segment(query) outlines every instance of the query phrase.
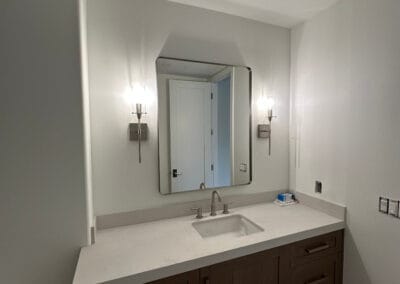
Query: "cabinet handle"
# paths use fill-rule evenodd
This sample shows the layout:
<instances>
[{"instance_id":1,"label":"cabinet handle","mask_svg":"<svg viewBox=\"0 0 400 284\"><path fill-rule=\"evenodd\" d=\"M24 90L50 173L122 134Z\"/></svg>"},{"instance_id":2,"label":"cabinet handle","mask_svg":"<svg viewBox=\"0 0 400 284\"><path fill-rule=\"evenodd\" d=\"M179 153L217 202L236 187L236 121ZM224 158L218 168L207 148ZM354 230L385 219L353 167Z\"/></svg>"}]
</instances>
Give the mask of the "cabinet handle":
<instances>
[{"instance_id":1,"label":"cabinet handle","mask_svg":"<svg viewBox=\"0 0 400 284\"><path fill-rule=\"evenodd\" d=\"M204 284L209 284L210 282L209 278L207 277L205 278L204 279Z\"/></svg>"},{"instance_id":2,"label":"cabinet handle","mask_svg":"<svg viewBox=\"0 0 400 284\"><path fill-rule=\"evenodd\" d=\"M330 248L329 244L324 244L317 247L311 248L306 248L305 251L309 254L311 254L325 250Z\"/></svg>"},{"instance_id":3,"label":"cabinet handle","mask_svg":"<svg viewBox=\"0 0 400 284\"><path fill-rule=\"evenodd\" d=\"M325 282L328 278L328 276L324 275L322 277L316 280L311 281L304 283L307 284L318 284L325 283Z\"/></svg>"}]
</instances>

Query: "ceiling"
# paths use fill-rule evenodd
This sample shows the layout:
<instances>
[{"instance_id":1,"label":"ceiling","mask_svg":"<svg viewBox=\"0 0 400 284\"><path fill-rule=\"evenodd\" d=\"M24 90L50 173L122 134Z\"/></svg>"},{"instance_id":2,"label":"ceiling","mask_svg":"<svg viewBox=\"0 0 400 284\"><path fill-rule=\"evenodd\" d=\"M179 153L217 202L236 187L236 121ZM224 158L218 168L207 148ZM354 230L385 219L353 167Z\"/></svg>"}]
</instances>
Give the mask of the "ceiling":
<instances>
[{"instance_id":1,"label":"ceiling","mask_svg":"<svg viewBox=\"0 0 400 284\"><path fill-rule=\"evenodd\" d=\"M339 0L169 0L169 1L198 7L225 13L280 26L290 28L311 18L322 10L326 9L338 1Z\"/></svg>"}]
</instances>

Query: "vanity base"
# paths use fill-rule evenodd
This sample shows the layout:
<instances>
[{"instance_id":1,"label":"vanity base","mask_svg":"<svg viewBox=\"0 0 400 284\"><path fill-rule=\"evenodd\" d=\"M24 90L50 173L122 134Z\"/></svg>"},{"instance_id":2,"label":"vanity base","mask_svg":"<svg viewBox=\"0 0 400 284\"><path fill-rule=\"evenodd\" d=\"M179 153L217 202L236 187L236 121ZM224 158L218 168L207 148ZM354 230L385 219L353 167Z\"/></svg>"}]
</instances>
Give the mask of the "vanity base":
<instances>
[{"instance_id":1,"label":"vanity base","mask_svg":"<svg viewBox=\"0 0 400 284\"><path fill-rule=\"evenodd\" d=\"M342 284L343 258L343 239L344 231L340 230L335 232L311 238L280 247L268 250L220 263L166 278L151 282L149 284L249 284Z\"/></svg>"}]
</instances>

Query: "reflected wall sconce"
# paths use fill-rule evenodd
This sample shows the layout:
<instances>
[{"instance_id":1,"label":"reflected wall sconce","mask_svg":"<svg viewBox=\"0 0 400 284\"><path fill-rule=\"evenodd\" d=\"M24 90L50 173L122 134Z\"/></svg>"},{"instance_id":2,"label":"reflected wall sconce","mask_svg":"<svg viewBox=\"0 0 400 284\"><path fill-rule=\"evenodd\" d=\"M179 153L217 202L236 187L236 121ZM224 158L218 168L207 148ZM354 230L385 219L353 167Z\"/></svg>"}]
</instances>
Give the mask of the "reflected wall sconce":
<instances>
[{"instance_id":1,"label":"reflected wall sconce","mask_svg":"<svg viewBox=\"0 0 400 284\"><path fill-rule=\"evenodd\" d=\"M147 114L146 110L146 105L149 101L149 96L145 94L145 88L139 85L135 85L135 86L131 88L131 96L130 100L132 105L134 108L133 115L136 115L137 123L129 123L129 137L130 141L138 141L138 159L140 164L142 160L141 148L142 141L146 141L148 137L148 127L147 123L142 123L141 119L142 119L143 115Z\"/></svg>"},{"instance_id":2,"label":"reflected wall sconce","mask_svg":"<svg viewBox=\"0 0 400 284\"><path fill-rule=\"evenodd\" d=\"M273 108L275 104L274 98L270 97L262 97L259 102L259 106L262 111L263 111L267 110L267 114L268 124L258 124L258 138L263 139L268 139L268 155L271 155L271 129L272 119L276 117L277 116L273 116Z\"/></svg>"}]
</instances>

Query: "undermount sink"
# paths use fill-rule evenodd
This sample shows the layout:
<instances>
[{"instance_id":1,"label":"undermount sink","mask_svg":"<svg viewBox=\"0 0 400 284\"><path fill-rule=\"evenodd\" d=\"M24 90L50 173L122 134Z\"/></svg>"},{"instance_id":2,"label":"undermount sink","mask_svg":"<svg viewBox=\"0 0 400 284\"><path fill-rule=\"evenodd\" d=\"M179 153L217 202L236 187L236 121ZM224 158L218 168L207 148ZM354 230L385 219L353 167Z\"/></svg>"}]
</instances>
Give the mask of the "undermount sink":
<instances>
[{"instance_id":1,"label":"undermount sink","mask_svg":"<svg viewBox=\"0 0 400 284\"><path fill-rule=\"evenodd\" d=\"M223 217L207 220L194 222L192 225L201 236L203 238L207 238L220 236L224 235L225 236L231 235L229 236L239 237L248 235L264 231L261 227L257 225L245 217L241 215L232 215Z\"/></svg>"}]
</instances>

